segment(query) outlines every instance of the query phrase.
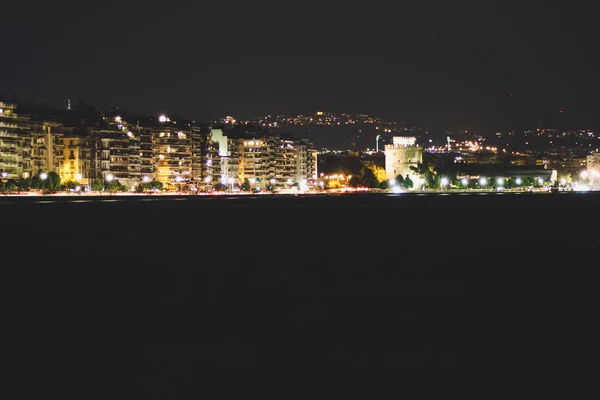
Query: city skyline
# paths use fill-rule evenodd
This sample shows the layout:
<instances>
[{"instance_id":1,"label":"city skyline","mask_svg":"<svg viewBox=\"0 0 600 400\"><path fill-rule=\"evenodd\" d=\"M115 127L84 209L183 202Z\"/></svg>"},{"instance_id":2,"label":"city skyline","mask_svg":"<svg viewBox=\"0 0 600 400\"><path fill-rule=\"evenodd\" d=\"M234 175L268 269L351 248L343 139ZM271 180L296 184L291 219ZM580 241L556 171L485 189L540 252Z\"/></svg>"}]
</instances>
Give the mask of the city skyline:
<instances>
[{"instance_id":1,"label":"city skyline","mask_svg":"<svg viewBox=\"0 0 600 400\"><path fill-rule=\"evenodd\" d=\"M139 7L106 1L91 14L64 2L42 4L26 12L16 1L4 9L11 16L0 29L11 40L4 50L7 62L0 64L0 92L59 107L80 96L93 104L116 104L135 113L153 114L177 112L188 118L209 121L228 115L247 120L265 113L281 114L310 113L320 109L377 115L433 130L504 130L535 126L576 128L598 126L595 69L598 59L590 50L593 38L589 17L574 5L563 8L534 2L514 8L512 3L462 1L451 5L438 2L416 5L344 7L270 6L259 4L229 10L223 5L174 5L167 8Z\"/></svg>"}]
</instances>

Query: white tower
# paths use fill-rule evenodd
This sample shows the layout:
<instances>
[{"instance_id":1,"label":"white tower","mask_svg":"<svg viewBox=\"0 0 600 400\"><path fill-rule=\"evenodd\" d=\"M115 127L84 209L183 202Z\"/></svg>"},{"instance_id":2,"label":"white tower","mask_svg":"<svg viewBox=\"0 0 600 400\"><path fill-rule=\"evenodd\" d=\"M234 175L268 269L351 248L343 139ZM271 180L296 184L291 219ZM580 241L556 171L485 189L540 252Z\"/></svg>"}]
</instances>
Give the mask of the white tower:
<instances>
[{"instance_id":1,"label":"white tower","mask_svg":"<svg viewBox=\"0 0 600 400\"><path fill-rule=\"evenodd\" d=\"M418 177L410 169L411 166L416 166L420 163L422 163L422 147L416 145L416 137L393 137L393 144L385 146L385 155L386 177L387 180L395 179L398 175L402 175L405 178L407 174L415 183Z\"/></svg>"}]
</instances>

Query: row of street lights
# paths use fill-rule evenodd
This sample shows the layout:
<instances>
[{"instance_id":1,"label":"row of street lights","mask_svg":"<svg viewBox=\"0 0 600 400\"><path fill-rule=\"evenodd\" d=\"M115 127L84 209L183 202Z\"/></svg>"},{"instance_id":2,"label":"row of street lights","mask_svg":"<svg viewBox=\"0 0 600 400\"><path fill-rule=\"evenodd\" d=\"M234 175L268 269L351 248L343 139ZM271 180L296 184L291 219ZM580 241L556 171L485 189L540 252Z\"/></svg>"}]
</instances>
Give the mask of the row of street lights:
<instances>
[{"instance_id":1,"label":"row of street lights","mask_svg":"<svg viewBox=\"0 0 600 400\"><path fill-rule=\"evenodd\" d=\"M487 178L481 177L478 182L480 186L484 187L487 186L489 182ZM449 179L445 177L442 177L440 183L442 187L447 187L450 183ZM506 178L497 178L496 183L499 186L503 186L506 182ZM470 181L466 178L462 178L461 183L464 187L468 186ZM515 178L515 183L518 187L523 184L523 180L520 178ZM542 185L544 182L543 178L537 178L538 184ZM567 181L563 178L560 182L564 185Z\"/></svg>"}]
</instances>

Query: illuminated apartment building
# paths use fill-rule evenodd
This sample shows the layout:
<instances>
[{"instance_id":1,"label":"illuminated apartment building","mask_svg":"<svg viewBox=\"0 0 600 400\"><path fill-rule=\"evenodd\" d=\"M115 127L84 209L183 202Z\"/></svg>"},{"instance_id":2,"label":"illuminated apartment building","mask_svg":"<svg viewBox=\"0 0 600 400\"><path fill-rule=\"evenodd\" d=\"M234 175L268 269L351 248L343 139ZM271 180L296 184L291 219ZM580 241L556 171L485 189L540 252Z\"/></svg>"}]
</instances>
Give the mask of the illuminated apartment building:
<instances>
[{"instance_id":1,"label":"illuminated apartment building","mask_svg":"<svg viewBox=\"0 0 600 400\"><path fill-rule=\"evenodd\" d=\"M221 170L220 179L222 183L231 184L242 184L247 180L253 188L263 189L272 184L279 186L314 183L317 177L316 151L311 142L305 139L296 139L288 135L269 135L262 132L246 132L242 135L228 137L220 129L214 129L212 139L219 149L219 158Z\"/></svg>"},{"instance_id":2,"label":"illuminated apartment building","mask_svg":"<svg viewBox=\"0 0 600 400\"><path fill-rule=\"evenodd\" d=\"M193 126L191 129L191 153L192 171L191 186L194 188L201 189L205 188L212 179L213 171L213 156L211 152L211 134L210 127L206 126ZM210 175L211 178L207 180Z\"/></svg>"},{"instance_id":3,"label":"illuminated apartment building","mask_svg":"<svg viewBox=\"0 0 600 400\"><path fill-rule=\"evenodd\" d=\"M81 184L87 185L92 184L90 180L93 169L93 161L89 136L83 135L72 128L65 127L61 138L63 147L64 159L59 174L62 181L75 181Z\"/></svg>"},{"instance_id":4,"label":"illuminated apartment building","mask_svg":"<svg viewBox=\"0 0 600 400\"><path fill-rule=\"evenodd\" d=\"M156 178L168 189L174 189L181 185L191 184L193 180L192 173L192 135L190 130L182 130L171 124L165 125L153 129L153 137L154 162L156 169Z\"/></svg>"},{"instance_id":5,"label":"illuminated apartment building","mask_svg":"<svg viewBox=\"0 0 600 400\"><path fill-rule=\"evenodd\" d=\"M93 178L107 180L109 177L129 187L134 186L141 181L140 166L140 140L131 131L119 129L102 129L92 128L90 131L90 143L92 159L92 173L89 175Z\"/></svg>"},{"instance_id":6,"label":"illuminated apartment building","mask_svg":"<svg viewBox=\"0 0 600 400\"><path fill-rule=\"evenodd\" d=\"M30 178L32 173L30 151L31 153L31 130L28 117L19 117L16 112L16 105L0 102L0 172L5 179L11 179Z\"/></svg>"},{"instance_id":7,"label":"illuminated apartment building","mask_svg":"<svg viewBox=\"0 0 600 400\"><path fill-rule=\"evenodd\" d=\"M61 124L52 122L31 122L30 126L31 128L31 150L30 154L32 174L36 174L40 171L49 172L54 171L60 175L64 160L63 139L63 128Z\"/></svg>"}]
</instances>

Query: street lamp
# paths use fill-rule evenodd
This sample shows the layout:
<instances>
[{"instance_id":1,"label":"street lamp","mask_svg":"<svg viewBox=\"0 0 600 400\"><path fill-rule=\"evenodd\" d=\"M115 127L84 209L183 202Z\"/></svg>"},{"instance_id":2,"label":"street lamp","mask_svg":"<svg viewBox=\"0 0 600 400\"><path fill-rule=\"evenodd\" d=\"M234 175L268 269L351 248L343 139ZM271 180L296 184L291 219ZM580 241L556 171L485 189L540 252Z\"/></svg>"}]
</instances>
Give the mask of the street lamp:
<instances>
[{"instance_id":1,"label":"street lamp","mask_svg":"<svg viewBox=\"0 0 600 400\"><path fill-rule=\"evenodd\" d=\"M487 179L485 177L481 177L483 178L480 178L479 182L482 187L485 187L487 184Z\"/></svg>"},{"instance_id":2,"label":"street lamp","mask_svg":"<svg viewBox=\"0 0 600 400\"><path fill-rule=\"evenodd\" d=\"M466 187L467 187L469 182L468 179L464 178L461 180L461 184Z\"/></svg>"},{"instance_id":3,"label":"street lamp","mask_svg":"<svg viewBox=\"0 0 600 400\"><path fill-rule=\"evenodd\" d=\"M292 185L293 181L290 179L288 179L287 182L288 185Z\"/></svg>"},{"instance_id":4,"label":"street lamp","mask_svg":"<svg viewBox=\"0 0 600 400\"><path fill-rule=\"evenodd\" d=\"M2 173L1 175L3 179L9 178L8 177L8 172L2 172Z\"/></svg>"},{"instance_id":5,"label":"street lamp","mask_svg":"<svg viewBox=\"0 0 600 400\"><path fill-rule=\"evenodd\" d=\"M497 183L499 186L503 186L504 184L504 180L503 178L499 178L497 179Z\"/></svg>"},{"instance_id":6,"label":"street lamp","mask_svg":"<svg viewBox=\"0 0 600 400\"><path fill-rule=\"evenodd\" d=\"M82 179L83 177L81 173L77 173L76 175L75 173L75 179L78 181Z\"/></svg>"},{"instance_id":7,"label":"street lamp","mask_svg":"<svg viewBox=\"0 0 600 400\"><path fill-rule=\"evenodd\" d=\"M273 185L275 185L276 181L276 179L272 178L271 180L270 178L270 183Z\"/></svg>"},{"instance_id":8,"label":"street lamp","mask_svg":"<svg viewBox=\"0 0 600 400\"><path fill-rule=\"evenodd\" d=\"M522 183L522 179L520 178L516 178L515 182L516 184L516 185L520 186Z\"/></svg>"},{"instance_id":9,"label":"street lamp","mask_svg":"<svg viewBox=\"0 0 600 400\"><path fill-rule=\"evenodd\" d=\"M538 181L538 184L542 185L544 182L543 178L538 178L537 183Z\"/></svg>"},{"instance_id":10,"label":"street lamp","mask_svg":"<svg viewBox=\"0 0 600 400\"><path fill-rule=\"evenodd\" d=\"M142 179L144 183L149 183L151 180L149 176L144 176Z\"/></svg>"},{"instance_id":11,"label":"street lamp","mask_svg":"<svg viewBox=\"0 0 600 400\"><path fill-rule=\"evenodd\" d=\"M231 185L231 190L233 193L233 190L234 178L232 177L229 178L229 182Z\"/></svg>"},{"instance_id":12,"label":"street lamp","mask_svg":"<svg viewBox=\"0 0 600 400\"><path fill-rule=\"evenodd\" d=\"M449 183L449 182L448 178L444 177L442 177L441 180L441 184L442 188L448 185Z\"/></svg>"},{"instance_id":13,"label":"street lamp","mask_svg":"<svg viewBox=\"0 0 600 400\"><path fill-rule=\"evenodd\" d=\"M40 179L43 181L44 181L48 178L48 174L44 172L43 171L40 175Z\"/></svg>"},{"instance_id":14,"label":"street lamp","mask_svg":"<svg viewBox=\"0 0 600 400\"><path fill-rule=\"evenodd\" d=\"M105 180L108 182L112 182L114 179L114 175L113 175L109 173L105 176Z\"/></svg>"}]
</instances>

